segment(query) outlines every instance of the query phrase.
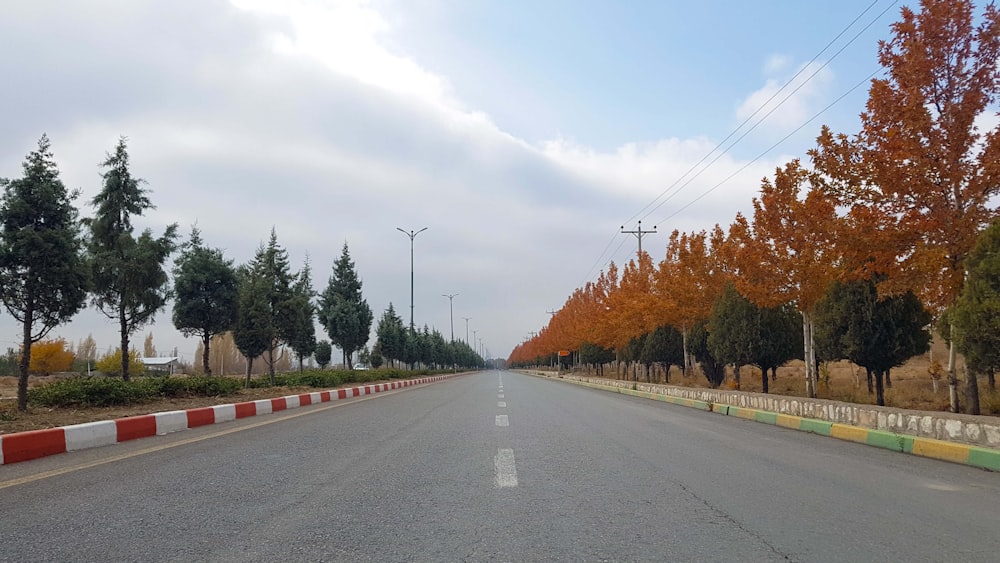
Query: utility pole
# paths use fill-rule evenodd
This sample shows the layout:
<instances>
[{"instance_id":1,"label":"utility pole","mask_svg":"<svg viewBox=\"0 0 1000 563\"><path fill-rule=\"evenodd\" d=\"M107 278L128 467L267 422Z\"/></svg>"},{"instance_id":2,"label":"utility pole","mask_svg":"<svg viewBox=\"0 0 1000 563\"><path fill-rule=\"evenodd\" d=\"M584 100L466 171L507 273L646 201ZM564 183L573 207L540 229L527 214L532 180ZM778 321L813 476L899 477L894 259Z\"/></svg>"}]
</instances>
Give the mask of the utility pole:
<instances>
[{"instance_id":1,"label":"utility pole","mask_svg":"<svg viewBox=\"0 0 1000 563\"><path fill-rule=\"evenodd\" d=\"M632 234L636 236L638 240L638 252L637 256L641 256L642 250L642 239L645 234L657 233L655 224L652 230L642 230L641 220L639 220L637 230L630 230L628 231L624 230L624 225L621 226L621 234Z\"/></svg>"},{"instance_id":2,"label":"utility pole","mask_svg":"<svg viewBox=\"0 0 1000 563\"><path fill-rule=\"evenodd\" d=\"M466 326L466 337L465 342L468 346L469 340L469 336L468 338L469 330L469 320L471 320L471 317L461 317L465 320Z\"/></svg>"},{"instance_id":3,"label":"utility pole","mask_svg":"<svg viewBox=\"0 0 1000 563\"><path fill-rule=\"evenodd\" d=\"M471 347L475 350L476 350L476 346L475 344L478 330L473 330L473 344Z\"/></svg>"},{"instance_id":4,"label":"utility pole","mask_svg":"<svg viewBox=\"0 0 1000 563\"><path fill-rule=\"evenodd\" d=\"M450 314L451 336L451 342L454 343L454 337L453 314L453 298L461 294L442 294L442 296L449 299L450 307Z\"/></svg>"},{"instance_id":5,"label":"utility pole","mask_svg":"<svg viewBox=\"0 0 1000 563\"><path fill-rule=\"evenodd\" d=\"M429 227L425 227L417 231L407 231L401 228L397 227L398 230L406 235L410 238L411 244L411 311L410 326L411 334L414 330L414 263L413 259L414 255L413 250L414 247L413 242L416 236L427 229Z\"/></svg>"}]
</instances>

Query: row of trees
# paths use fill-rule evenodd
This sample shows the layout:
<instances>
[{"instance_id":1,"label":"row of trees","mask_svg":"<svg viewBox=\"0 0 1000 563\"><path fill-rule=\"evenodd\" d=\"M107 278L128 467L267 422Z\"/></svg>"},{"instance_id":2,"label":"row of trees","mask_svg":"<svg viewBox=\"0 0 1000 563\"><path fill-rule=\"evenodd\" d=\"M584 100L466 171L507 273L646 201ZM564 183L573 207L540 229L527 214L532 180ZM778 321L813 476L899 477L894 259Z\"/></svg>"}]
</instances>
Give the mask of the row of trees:
<instances>
[{"instance_id":1,"label":"row of trees","mask_svg":"<svg viewBox=\"0 0 1000 563\"><path fill-rule=\"evenodd\" d=\"M185 243L177 245L177 224L169 225L159 237L148 228L137 235L132 220L153 207L143 180L132 176L124 137L101 165L102 188L91 202L95 215L81 220L73 202L80 192L67 190L60 179L47 136L43 135L23 164L23 177L14 180L0 179L4 191L0 211L0 301L24 329L19 366L18 408L25 411L33 345L42 341L53 328L67 322L89 302L120 326L119 371L125 380L130 379L130 338L173 298L173 324L183 335L199 337L203 372L211 376L211 345L213 338L228 333L245 358L248 383L255 358L263 357L272 380L287 346L298 356L300 365L318 349L314 322L318 321L351 369L354 354L367 344L373 319L346 242L325 288L319 295L312 289L309 259L299 272L291 272L287 251L279 245L273 228L267 244L262 243L251 261L238 267L218 249L206 246L196 226ZM385 357L409 363L479 365L481 359L469 357L467 347L442 344L440 334L425 332L409 334L401 347L387 337ZM166 267L167 259L179 248L180 253L173 266L173 285Z\"/></svg>"},{"instance_id":2,"label":"row of trees","mask_svg":"<svg viewBox=\"0 0 1000 563\"><path fill-rule=\"evenodd\" d=\"M384 361L393 366L400 364L412 365L417 363L438 367L456 366L468 368L482 368L486 363L465 341L447 341L437 329L430 330L425 324L422 331L409 329L404 326L403 321L396 313L391 303L381 317L376 327L377 341L370 355L372 366L379 365Z\"/></svg>"},{"instance_id":3,"label":"row of trees","mask_svg":"<svg viewBox=\"0 0 1000 563\"><path fill-rule=\"evenodd\" d=\"M858 134L838 134L823 126L807 165L796 159L763 180L751 217L738 214L727 231L717 225L710 232L672 233L664 260L657 266L643 253L620 270L613 264L594 282L576 290L541 333L512 352L511 362L531 361L562 349L581 350L585 342L617 351L619 357L630 341L667 325L682 335L684 369L689 371L693 336L703 325L710 341L728 340L713 359L737 365L748 363L753 344L734 341L747 338L747 326L720 324L716 309L738 297L763 310L793 308L800 318L807 395L814 398L820 360L847 358L882 376L903 357L923 350L927 336L911 329L936 317L950 346L948 369L951 410L960 411L956 357L962 350L973 372L965 379L968 412L979 413L977 371L991 373L997 364L989 350L996 337L981 331L996 328L989 299L975 296L998 284L994 278L976 279L971 258L978 235L998 216L995 198L1000 192L1000 126L982 132L977 125L995 111L1000 85L1000 14L991 4L978 16L969 0L922 0L919 14L904 6L890 40L879 42L878 56L886 74L873 80Z\"/></svg>"}]
</instances>

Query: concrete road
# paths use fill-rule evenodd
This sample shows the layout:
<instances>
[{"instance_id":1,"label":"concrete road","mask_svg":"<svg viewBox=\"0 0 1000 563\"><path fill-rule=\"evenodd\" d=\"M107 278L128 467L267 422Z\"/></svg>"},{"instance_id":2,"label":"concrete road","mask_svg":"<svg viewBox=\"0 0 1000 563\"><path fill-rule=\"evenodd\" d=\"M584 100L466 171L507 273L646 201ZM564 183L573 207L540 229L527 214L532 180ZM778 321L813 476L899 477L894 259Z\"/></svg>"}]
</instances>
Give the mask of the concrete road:
<instances>
[{"instance_id":1,"label":"concrete road","mask_svg":"<svg viewBox=\"0 0 1000 563\"><path fill-rule=\"evenodd\" d=\"M676 406L495 370L427 386L318 406L0 468L0 561L996 561L1000 552L1000 475Z\"/></svg>"}]
</instances>

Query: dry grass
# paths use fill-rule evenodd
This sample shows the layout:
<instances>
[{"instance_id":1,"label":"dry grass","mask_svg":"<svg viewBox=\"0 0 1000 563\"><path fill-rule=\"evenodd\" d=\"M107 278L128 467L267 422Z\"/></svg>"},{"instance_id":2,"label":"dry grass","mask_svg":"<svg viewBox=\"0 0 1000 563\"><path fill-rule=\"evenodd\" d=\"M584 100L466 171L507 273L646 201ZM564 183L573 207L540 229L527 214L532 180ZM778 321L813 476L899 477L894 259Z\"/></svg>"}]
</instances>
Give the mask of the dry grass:
<instances>
[{"instance_id":1,"label":"dry grass","mask_svg":"<svg viewBox=\"0 0 1000 563\"><path fill-rule=\"evenodd\" d=\"M946 411L949 406L948 384L945 376L938 381L936 392L930 373L931 355L927 354L912 359L902 366L891 371L892 387L885 387L886 406L909 409L932 411ZM864 370L845 361L828 364L826 373L821 373L817 392L818 398L862 404L876 404L875 393L869 394ZM781 395L805 397L805 367L802 361L795 361L777 370L777 379L769 382L769 393ZM985 380L980 380L981 412L985 415L1000 415L1000 392L988 390ZM750 367L743 367L740 376L740 390L754 392L762 392L760 370ZM709 388L707 380L701 375L684 378L679 369L673 368L670 375L670 384L698 388ZM934 359L945 362L947 357L947 347L943 341L935 337L931 350ZM722 387L731 389L735 387L730 371ZM607 369L604 375L614 377L613 371ZM644 380L644 373L640 372L640 381Z\"/></svg>"}]
</instances>

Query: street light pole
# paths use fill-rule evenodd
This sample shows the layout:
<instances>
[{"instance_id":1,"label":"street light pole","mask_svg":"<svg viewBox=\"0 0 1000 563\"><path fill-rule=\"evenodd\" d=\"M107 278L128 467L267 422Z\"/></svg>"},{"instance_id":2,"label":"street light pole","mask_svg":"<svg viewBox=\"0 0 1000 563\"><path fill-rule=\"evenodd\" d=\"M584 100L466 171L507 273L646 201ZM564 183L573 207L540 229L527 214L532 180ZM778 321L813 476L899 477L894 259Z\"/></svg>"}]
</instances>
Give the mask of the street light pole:
<instances>
[{"instance_id":1,"label":"street light pole","mask_svg":"<svg viewBox=\"0 0 1000 563\"><path fill-rule=\"evenodd\" d=\"M454 340L453 313L453 298L461 294L442 294L443 297L447 297L449 299L450 307L450 314L451 336L451 341L453 344Z\"/></svg>"},{"instance_id":2,"label":"street light pole","mask_svg":"<svg viewBox=\"0 0 1000 563\"><path fill-rule=\"evenodd\" d=\"M397 227L398 230L406 235L410 238L411 244L411 311L410 326L411 334L414 330L414 246L413 241L418 234L426 230L429 227L425 227L417 231L407 231L401 228Z\"/></svg>"},{"instance_id":3,"label":"street light pole","mask_svg":"<svg viewBox=\"0 0 1000 563\"><path fill-rule=\"evenodd\" d=\"M465 320L466 324L466 337L465 342L468 346L469 338L468 336L469 332L469 320L471 320L471 317L461 317Z\"/></svg>"}]
</instances>

